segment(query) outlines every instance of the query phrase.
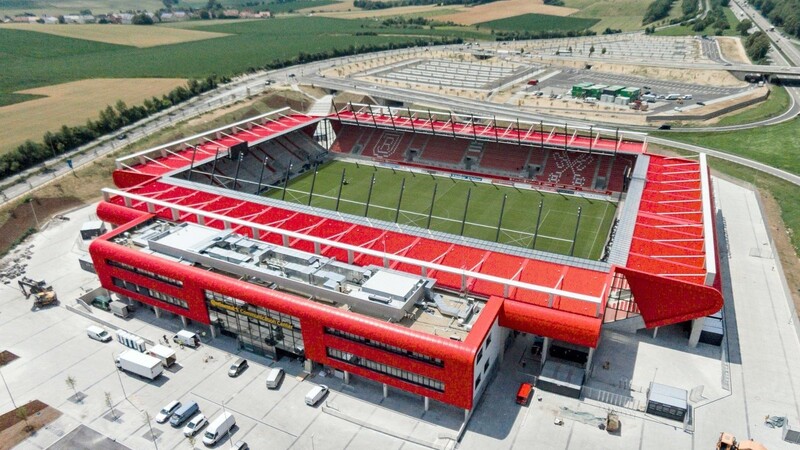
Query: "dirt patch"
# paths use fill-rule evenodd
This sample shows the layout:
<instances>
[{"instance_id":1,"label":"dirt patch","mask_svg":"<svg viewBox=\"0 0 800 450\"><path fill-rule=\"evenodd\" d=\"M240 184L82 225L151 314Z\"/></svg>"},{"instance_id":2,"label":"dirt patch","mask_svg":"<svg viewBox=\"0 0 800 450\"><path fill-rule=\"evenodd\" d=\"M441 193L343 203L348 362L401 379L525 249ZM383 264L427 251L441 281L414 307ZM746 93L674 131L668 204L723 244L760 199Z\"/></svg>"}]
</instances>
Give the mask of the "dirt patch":
<instances>
[{"instance_id":1,"label":"dirt patch","mask_svg":"<svg viewBox=\"0 0 800 450\"><path fill-rule=\"evenodd\" d=\"M89 119L97 119L100 110L121 100L128 105L137 105L154 96L160 96L185 83L184 79L93 79L67 83L22 91L18 93L41 95L46 97L6 106L0 108L0 153L14 148L28 139L39 141L45 132L57 129L64 125L73 126L83 124Z\"/></svg>"},{"instance_id":2,"label":"dirt patch","mask_svg":"<svg viewBox=\"0 0 800 450\"><path fill-rule=\"evenodd\" d=\"M62 413L37 399L19 407L24 409L27 415L27 422L20 419L18 413L19 409L12 410L0 416L0 450L6 450L11 449L34 433L59 417Z\"/></svg>"},{"instance_id":3,"label":"dirt patch","mask_svg":"<svg viewBox=\"0 0 800 450\"><path fill-rule=\"evenodd\" d=\"M605 62L598 61L592 63L592 71L639 76L654 79L675 81L710 86L733 87L742 87L748 84L738 79L725 70L707 70L673 69ZM584 68L586 62L580 61L569 61L561 59L552 59L544 58L543 61L558 66L573 68Z\"/></svg>"},{"instance_id":4,"label":"dirt patch","mask_svg":"<svg viewBox=\"0 0 800 450\"><path fill-rule=\"evenodd\" d=\"M0 353L0 367L4 366L13 361L19 358L16 354L14 354L9 351L5 350L1 352Z\"/></svg>"},{"instance_id":5,"label":"dirt patch","mask_svg":"<svg viewBox=\"0 0 800 450\"><path fill-rule=\"evenodd\" d=\"M0 28L5 28L37 32L59 36L134 47L143 48L224 37L229 34L164 27L125 25L75 24L63 25L23 24L7 24Z\"/></svg>"},{"instance_id":6,"label":"dirt patch","mask_svg":"<svg viewBox=\"0 0 800 450\"><path fill-rule=\"evenodd\" d=\"M467 8L464 11L453 14L438 17L439 20L450 21L461 24L470 25L495 20L507 18L530 13L559 16L567 16L580 11L576 9L556 6L544 5L542 0L503 0L498 2L489 3Z\"/></svg>"},{"instance_id":7,"label":"dirt patch","mask_svg":"<svg viewBox=\"0 0 800 450\"><path fill-rule=\"evenodd\" d=\"M41 198L33 197L30 202L19 204L9 212L9 218L0 228L0 254L5 254L14 245L19 243L20 239L28 234L30 229L37 229L54 215L82 204L82 202L76 198L72 197L50 198Z\"/></svg>"},{"instance_id":8,"label":"dirt patch","mask_svg":"<svg viewBox=\"0 0 800 450\"><path fill-rule=\"evenodd\" d=\"M715 37L719 45L723 58L732 63L751 64L751 62L747 55L740 38L734 37Z\"/></svg>"}]
</instances>

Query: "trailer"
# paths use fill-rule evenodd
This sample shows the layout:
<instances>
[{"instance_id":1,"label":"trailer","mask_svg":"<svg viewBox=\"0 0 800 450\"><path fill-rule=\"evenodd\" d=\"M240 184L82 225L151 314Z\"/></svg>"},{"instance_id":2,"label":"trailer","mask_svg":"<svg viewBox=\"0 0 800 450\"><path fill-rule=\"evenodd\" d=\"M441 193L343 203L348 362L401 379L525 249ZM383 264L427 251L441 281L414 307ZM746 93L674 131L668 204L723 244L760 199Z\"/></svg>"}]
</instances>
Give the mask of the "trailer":
<instances>
[{"instance_id":1,"label":"trailer","mask_svg":"<svg viewBox=\"0 0 800 450\"><path fill-rule=\"evenodd\" d=\"M127 318L130 313L130 306L122 302L118 301L113 301L109 303L109 308L112 313L117 316L123 318Z\"/></svg>"},{"instance_id":2,"label":"trailer","mask_svg":"<svg viewBox=\"0 0 800 450\"><path fill-rule=\"evenodd\" d=\"M167 368L176 362L176 352L170 348L163 345L156 345L147 351L149 355L159 359L163 367Z\"/></svg>"},{"instance_id":3,"label":"trailer","mask_svg":"<svg viewBox=\"0 0 800 450\"><path fill-rule=\"evenodd\" d=\"M162 374L164 369L160 359L140 353L134 350L128 350L118 356L116 360L117 367L121 370L135 374L141 377L153 380Z\"/></svg>"}]
</instances>

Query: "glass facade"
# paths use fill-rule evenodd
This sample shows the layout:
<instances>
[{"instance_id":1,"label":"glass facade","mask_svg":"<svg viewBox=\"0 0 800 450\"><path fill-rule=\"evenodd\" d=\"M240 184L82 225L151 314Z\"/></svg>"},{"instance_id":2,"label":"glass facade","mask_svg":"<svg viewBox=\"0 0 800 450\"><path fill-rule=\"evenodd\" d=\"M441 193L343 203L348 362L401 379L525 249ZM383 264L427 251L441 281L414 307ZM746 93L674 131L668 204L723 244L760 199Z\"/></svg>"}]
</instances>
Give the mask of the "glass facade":
<instances>
[{"instance_id":1,"label":"glass facade","mask_svg":"<svg viewBox=\"0 0 800 450\"><path fill-rule=\"evenodd\" d=\"M113 277L112 278L112 283L116 286L125 290L137 293L146 297L177 306L189 310L188 304L185 300L166 294L160 292L148 287L140 286L132 282Z\"/></svg>"},{"instance_id":2,"label":"glass facade","mask_svg":"<svg viewBox=\"0 0 800 450\"><path fill-rule=\"evenodd\" d=\"M295 317L272 310L251 304L235 298L212 291L206 290L204 292L208 308L212 315L212 322L219 325L222 332L236 336L242 348L248 351L273 358L278 358L278 350L295 355L304 356L304 346L299 319Z\"/></svg>"},{"instance_id":3,"label":"glass facade","mask_svg":"<svg viewBox=\"0 0 800 450\"><path fill-rule=\"evenodd\" d=\"M109 259L106 259L106 263L110 266L125 270L159 281L178 287L183 287L183 281L178 280L136 267L113 260Z\"/></svg>"},{"instance_id":4,"label":"glass facade","mask_svg":"<svg viewBox=\"0 0 800 450\"><path fill-rule=\"evenodd\" d=\"M394 346L378 341L370 339L351 333L346 332L333 328L325 327L325 333L384 350L393 353L427 363L440 367L444 367L444 362L440 359Z\"/></svg>"},{"instance_id":5,"label":"glass facade","mask_svg":"<svg viewBox=\"0 0 800 450\"><path fill-rule=\"evenodd\" d=\"M440 381L385 364L379 363L363 357L354 355L351 353L328 347L326 347L326 353L328 357L370 370L379 373L410 383L414 384L440 392L444 392L444 383Z\"/></svg>"}]
</instances>

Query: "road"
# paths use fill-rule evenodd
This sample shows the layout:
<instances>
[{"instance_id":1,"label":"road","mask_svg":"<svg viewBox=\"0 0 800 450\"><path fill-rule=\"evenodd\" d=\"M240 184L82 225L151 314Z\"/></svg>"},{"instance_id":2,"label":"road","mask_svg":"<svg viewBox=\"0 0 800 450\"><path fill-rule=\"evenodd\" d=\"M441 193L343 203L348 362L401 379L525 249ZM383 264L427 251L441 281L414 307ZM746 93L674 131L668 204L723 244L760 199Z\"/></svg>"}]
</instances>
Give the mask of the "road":
<instances>
[{"instance_id":1,"label":"road","mask_svg":"<svg viewBox=\"0 0 800 450\"><path fill-rule=\"evenodd\" d=\"M304 82L338 90L357 90L386 99L424 103L459 112L485 115L494 114L501 118L519 117L531 121L565 122L563 118L522 112L513 107L398 88L384 87L349 79L336 79L317 75L322 71L341 64L378 57L417 53L421 49L398 49L374 54L368 54L337 58L266 72L261 72L237 78L230 83L119 131L114 135L105 137L67 154L60 155L58 159L30 169L17 176L4 179L4 186L0 191L0 207L23 197L32 191L70 174L71 170L63 161L68 158L72 159L74 168L78 168L116 150L123 144L127 145L173 124L233 103L265 91L265 80L274 80L280 83ZM681 129L681 131L731 131L770 125L792 119L800 113L800 89L788 88L791 98L791 109L780 115L754 124L696 129ZM759 163L730 155L666 139L650 137L650 141L694 151L704 151L715 156L765 171L770 168ZM790 40L778 38L776 43L789 58L788 63L795 65L800 59L800 51L794 47ZM754 22L768 30L769 25L762 16L745 9L745 13L752 17ZM780 171L773 174L799 185L798 180L790 174ZM699 66L685 63L667 63L670 67L685 68L696 68ZM734 70L739 66L725 66L707 64L708 68ZM570 121L571 125L587 126L596 124L583 121ZM761 66L746 65L744 70L758 71ZM779 70L790 69L800 74L800 67L787 67ZM461 45L451 45L444 48L461 49ZM648 130L653 128L630 127L634 130ZM773 39L775 33L768 33Z\"/></svg>"}]
</instances>

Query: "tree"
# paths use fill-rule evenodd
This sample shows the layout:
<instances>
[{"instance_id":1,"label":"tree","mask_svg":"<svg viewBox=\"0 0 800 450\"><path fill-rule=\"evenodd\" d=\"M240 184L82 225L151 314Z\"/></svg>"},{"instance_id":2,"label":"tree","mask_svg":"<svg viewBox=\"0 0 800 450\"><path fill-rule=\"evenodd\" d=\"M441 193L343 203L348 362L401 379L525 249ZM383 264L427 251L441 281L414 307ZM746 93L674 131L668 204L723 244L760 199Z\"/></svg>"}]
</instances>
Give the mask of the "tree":
<instances>
[{"instance_id":1,"label":"tree","mask_svg":"<svg viewBox=\"0 0 800 450\"><path fill-rule=\"evenodd\" d=\"M116 412L113 408L113 402L112 397L110 392L106 391L105 393L104 391L105 403L107 407L109 407L111 413L114 418L114 420L117 420Z\"/></svg>"},{"instance_id":2,"label":"tree","mask_svg":"<svg viewBox=\"0 0 800 450\"><path fill-rule=\"evenodd\" d=\"M745 19L737 24L736 29L738 33L742 36L746 36L748 35L748 31L751 27L752 29L752 24L751 20L747 19Z\"/></svg>"},{"instance_id":3,"label":"tree","mask_svg":"<svg viewBox=\"0 0 800 450\"><path fill-rule=\"evenodd\" d=\"M26 405L22 405L16 409L16 415L18 419L24 421L25 423L24 431L29 432L33 432L34 427L28 423L28 418L29 416Z\"/></svg>"},{"instance_id":4,"label":"tree","mask_svg":"<svg viewBox=\"0 0 800 450\"><path fill-rule=\"evenodd\" d=\"M601 54L604 55L607 53L607 50L604 46L601 50Z\"/></svg>"},{"instance_id":5,"label":"tree","mask_svg":"<svg viewBox=\"0 0 800 450\"><path fill-rule=\"evenodd\" d=\"M71 376L68 376L65 381L68 386L69 387L74 391L76 400L80 402L82 398L78 393L76 386L77 382L75 378Z\"/></svg>"},{"instance_id":6,"label":"tree","mask_svg":"<svg viewBox=\"0 0 800 450\"><path fill-rule=\"evenodd\" d=\"M589 56L590 56L595 52L595 48L592 44L589 50Z\"/></svg>"},{"instance_id":7,"label":"tree","mask_svg":"<svg viewBox=\"0 0 800 450\"><path fill-rule=\"evenodd\" d=\"M152 17L144 13L142 13L134 16L131 23L134 25L153 25L154 22Z\"/></svg>"}]
</instances>

